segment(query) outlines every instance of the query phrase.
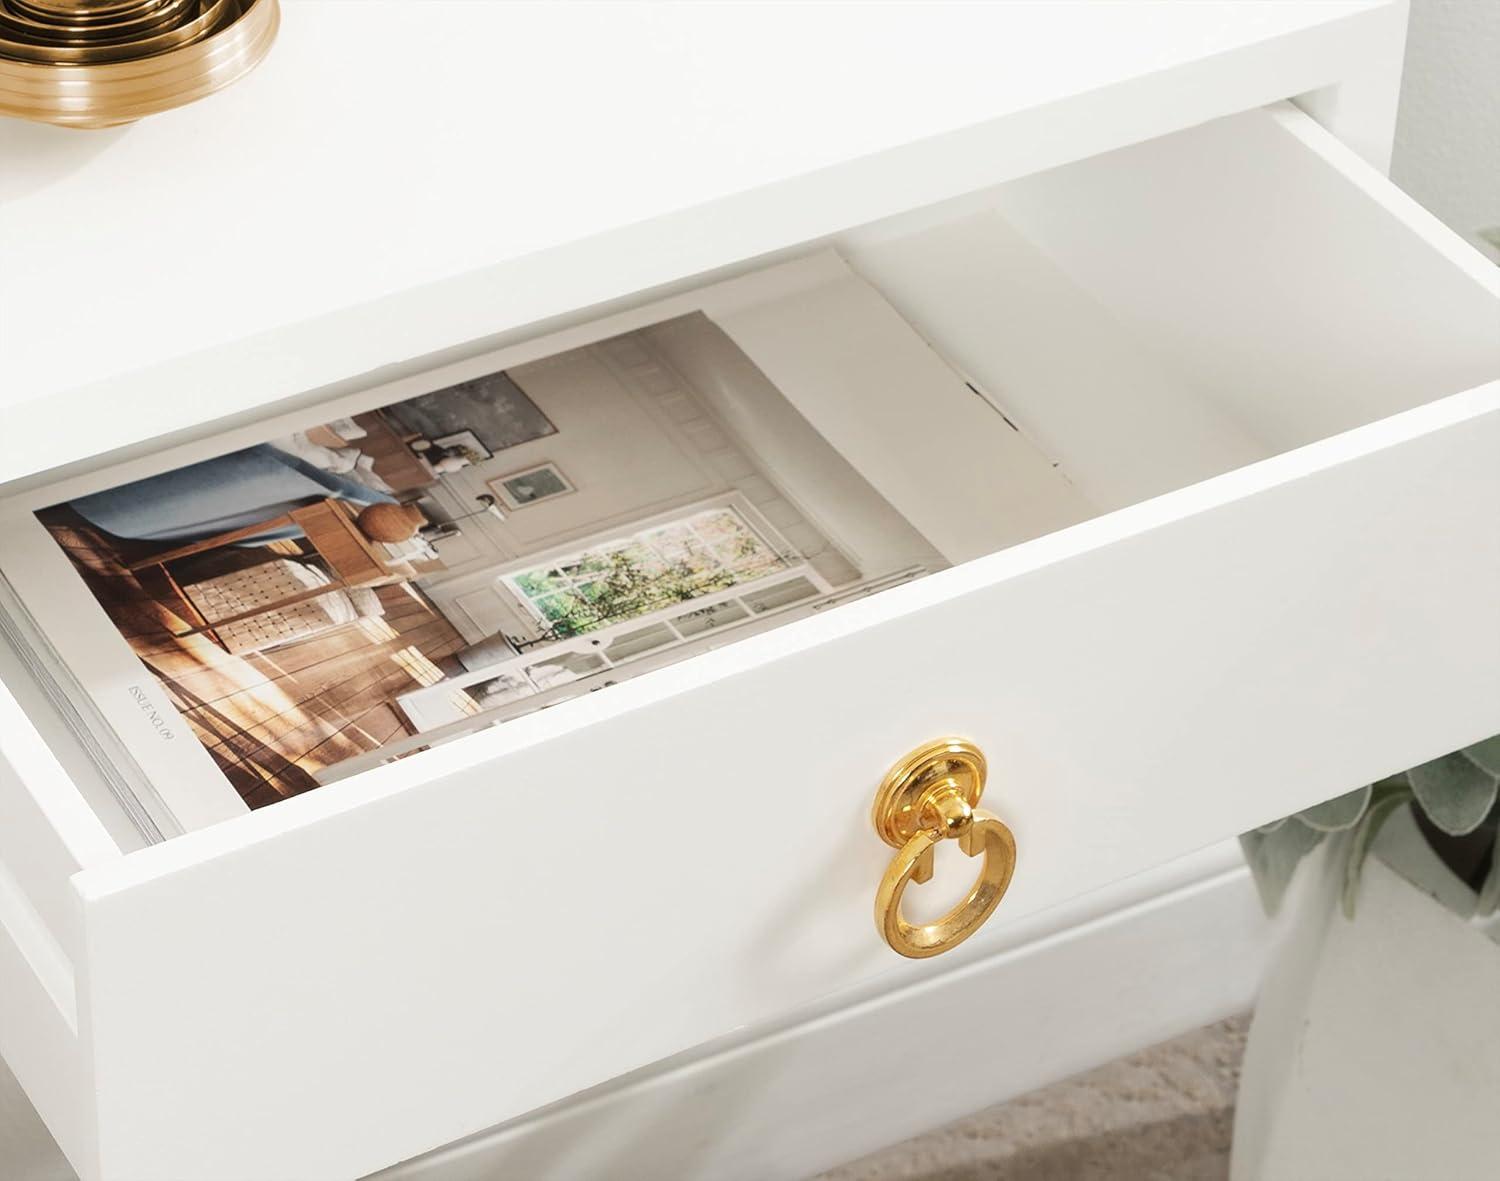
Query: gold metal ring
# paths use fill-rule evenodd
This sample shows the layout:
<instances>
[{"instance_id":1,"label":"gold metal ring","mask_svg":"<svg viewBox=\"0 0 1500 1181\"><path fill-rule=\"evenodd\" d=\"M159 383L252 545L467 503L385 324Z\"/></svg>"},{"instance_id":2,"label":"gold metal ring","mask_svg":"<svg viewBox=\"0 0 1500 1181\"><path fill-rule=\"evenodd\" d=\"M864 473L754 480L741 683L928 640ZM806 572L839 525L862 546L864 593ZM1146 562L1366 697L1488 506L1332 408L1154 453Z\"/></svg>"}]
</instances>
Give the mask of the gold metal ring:
<instances>
[{"instance_id":1,"label":"gold metal ring","mask_svg":"<svg viewBox=\"0 0 1500 1181\"><path fill-rule=\"evenodd\" d=\"M1007 891L1016 865L1016 844L1011 830L996 815L976 808L984 789L987 770L983 752L964 739L948 738L929 743L909 753L889 771L877 792L872 819L881 838L898 850L878 886L875 905L876 925L892 950L911 958L926 958L957 947L987 920ZM935 847L945 839L957 839L962 850L971 857L983 854L983 868L964 901L935 922L919 925L908 922L901 914L901 899L909 881L924 882L932 878Z\"/></svg>"},{"instance_id":2,"label":"gold metal ring","mask_svg":"<svg viewBox=\"0 0 1500 1181\"><path fill-rule=\"evenodd\" d=\"M73 127L107 127L186 104L231 84L254 67L268 52L279 26L278 0L0 0L0 114Z\"/></svg>"},{"instance_id":3,"label":"gold metal ring","mask_svg":"<svg viewBox=\"0 0 1500 1181\"><path fill-rule=\"evenodd\" d=\"M945 836L926 830L921 831L903 846L888 867L877 892L876 915L886 942L900 954L913 958L925 958L947 951L963 942L987 920L1005 894L1015 869L1016 847L1012 831L994 815L982 810L973 812L966 833L959 838L960 846L971 857L983 853L985 865L964 901L933 923L918 925L908 922L901 913L901 896L920 864Z\"/></svg>"}]
</instances>

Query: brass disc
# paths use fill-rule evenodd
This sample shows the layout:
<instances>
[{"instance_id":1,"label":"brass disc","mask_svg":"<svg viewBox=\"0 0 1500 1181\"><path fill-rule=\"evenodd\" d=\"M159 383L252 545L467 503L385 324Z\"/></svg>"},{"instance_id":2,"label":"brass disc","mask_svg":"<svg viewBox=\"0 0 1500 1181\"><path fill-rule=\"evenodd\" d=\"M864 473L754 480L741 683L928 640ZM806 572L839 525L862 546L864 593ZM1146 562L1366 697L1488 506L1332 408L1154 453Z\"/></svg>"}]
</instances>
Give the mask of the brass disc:
<instances>
[{"instance_id":1,"label":"brass disc","mask_svg":"<svg viewBox=\"0 0 1500 1181\"><path fill-rule=\"evenodd\" d=\"M189 103L233 83L259 63L273 43L279 24L278 0L0 0L0 115L75 127L108 127Z\"/></svg>"},{"instance_id":2,"label":"brass disc","mask_svg":"<svg viewBox=\"0 0 1500 1181\"><path fill-rule=\"evenodd\" d=\"M987 762L979 748L967 740L950 737L927 743L910 752L888 771L877 791L872 811L872 821L877 832L888 845L899 848L917 832L924 803L935 788L950 782L956 784L971 807L977 807L983 792L987 773Z\"/></svg>"}]
</instances>

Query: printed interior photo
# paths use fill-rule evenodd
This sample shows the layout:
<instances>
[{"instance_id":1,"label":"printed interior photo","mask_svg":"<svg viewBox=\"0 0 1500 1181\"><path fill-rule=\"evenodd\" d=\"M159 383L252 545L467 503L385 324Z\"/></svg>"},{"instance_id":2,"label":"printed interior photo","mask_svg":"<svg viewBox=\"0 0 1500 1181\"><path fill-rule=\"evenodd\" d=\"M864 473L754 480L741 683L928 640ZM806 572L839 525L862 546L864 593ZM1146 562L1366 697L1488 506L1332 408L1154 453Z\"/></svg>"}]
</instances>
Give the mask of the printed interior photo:
<instances>
[{"instance_id":1,"label":"printed interior photo","mask_svg":"<svg viewBox=\"0 0 1500 1181\"><path fill-rule=\"evenodd\" d=\"M44 506L34 514L146 675L139 708L168 717L201 746L246 806L256 808L948 565L947 561L811 427L716 325L692 314L611 339L252 442ZM731 430L758 403L775 429ZM838 484L836 512L825 489ZM842 536L854 522L861 542Z\"/></svg>"}]
</instances>

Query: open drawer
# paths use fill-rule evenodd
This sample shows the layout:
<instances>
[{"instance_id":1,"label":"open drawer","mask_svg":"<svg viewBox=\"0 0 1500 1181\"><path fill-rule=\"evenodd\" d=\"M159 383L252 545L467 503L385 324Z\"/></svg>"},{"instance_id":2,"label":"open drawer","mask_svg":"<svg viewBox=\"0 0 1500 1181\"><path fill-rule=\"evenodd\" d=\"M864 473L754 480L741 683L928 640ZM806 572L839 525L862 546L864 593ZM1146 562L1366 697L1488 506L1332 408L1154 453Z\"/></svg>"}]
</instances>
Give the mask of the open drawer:
<instances>
[{"instance_id":1,"label":"open drawer","mask_svg":"<svg viewBox=\"0 0 1500 1181\"><path fill-rule=\"evenodd\" d=\"M776 1018L879 978L897 984L977 957L1006 922L1500 730L1500 284L1489 266L1298 111L1252 111L849 232L804 259L574 326L516 348L494 369L648 329L668 348L675 325L706 321L949 567L148 848L121 855L8 697L0 787L0 981L32 1019L9 1031L5 1054L84 1177L353 1177L409 1157L734 1029ZM1020 853L1012 887L987 927L954 954L925 964L900 960L878 938L870 908L890 852L870 828L870 803L883 771L911 748L949 734L973 740L990 758L987 804L1013 829ZM772 441L792 422L753 417L728 393L718 400L720 425ZM930 891L967 887L967 868L950 858Z\"/></svg>"}]
</instances>

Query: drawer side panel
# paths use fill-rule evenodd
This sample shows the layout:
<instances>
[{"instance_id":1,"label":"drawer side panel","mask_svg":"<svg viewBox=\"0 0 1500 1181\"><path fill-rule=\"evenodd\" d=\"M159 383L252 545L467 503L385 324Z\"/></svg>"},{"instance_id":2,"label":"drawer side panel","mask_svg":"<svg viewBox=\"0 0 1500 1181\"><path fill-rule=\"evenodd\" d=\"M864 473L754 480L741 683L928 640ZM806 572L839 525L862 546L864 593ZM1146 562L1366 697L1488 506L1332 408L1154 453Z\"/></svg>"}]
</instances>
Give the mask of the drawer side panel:
<instances>
[{"instance_id":1,"label":"drawer side panel","mask_svg":"<svg viewBox=\"0 0 1500 1181\"><path fill-rule=\"evenodd\" d=\"M6 687L0 683L0 1053L55 1138L85 1181L93 1181L95 1112L87 1037L88 1024L80 1019L81 907L71 880L82 865L113 855L114 847L73 789Z\"/></svg>"}]
</instances>

